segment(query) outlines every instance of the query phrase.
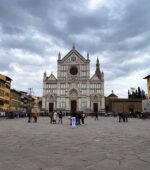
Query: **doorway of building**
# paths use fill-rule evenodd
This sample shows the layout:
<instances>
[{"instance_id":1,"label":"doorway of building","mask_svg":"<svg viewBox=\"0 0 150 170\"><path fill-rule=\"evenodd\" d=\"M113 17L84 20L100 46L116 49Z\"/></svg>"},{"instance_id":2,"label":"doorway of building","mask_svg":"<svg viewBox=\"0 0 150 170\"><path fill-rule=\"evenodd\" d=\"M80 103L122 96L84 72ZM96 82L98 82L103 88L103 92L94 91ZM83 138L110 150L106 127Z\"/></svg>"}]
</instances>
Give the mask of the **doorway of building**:
<instances>
[{"instance_id":1,"label":"doorway of building","mask_svg":"<svg viewBox=\"0 0 150 170\"><path fill-rule=\"evenodd\" d=\"M49 103L49 112L53 112L54 108L54 104L53 103Z\"/></svg>"},{"instance_id":2,"label":"doorway of building","mask_svg":"<svg viewBox=\"0 0 150 170\"><path fill-rule=\"evenodd\" d=\"M93 110L94 112L98 112L98 103L93 103Z\"/></svg>"},{"instance_id":3,"label":"doorway of building","mask_svg":"<svg viewBox=\"0 0 150 170\"><path fill-rule=\"evenodd\" d=\"M76 112L77 108L77 101L75 100L71 100L71 112Z\"/></svg>"}]
</instances>

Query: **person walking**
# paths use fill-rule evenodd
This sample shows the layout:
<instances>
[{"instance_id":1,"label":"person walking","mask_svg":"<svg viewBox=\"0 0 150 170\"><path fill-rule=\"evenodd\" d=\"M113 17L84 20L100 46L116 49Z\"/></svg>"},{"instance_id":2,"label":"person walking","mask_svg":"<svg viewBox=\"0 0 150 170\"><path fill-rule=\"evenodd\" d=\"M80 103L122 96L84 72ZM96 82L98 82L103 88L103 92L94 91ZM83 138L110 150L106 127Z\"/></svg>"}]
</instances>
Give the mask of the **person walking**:
<instances>
[{"instance_id":1,"label":"person walking","mask_svg":"<svg viewBox=\"0 0 150 170\"><path fill-rule=\"evenodd\" d=\"M76 127L76 119L77 115L75 110L73 110L72 113L71 121L73 121L71 123L72 127Z\"/></svg>"},{"instance_id":2,"label":"person walking","mask_svg":"<svg viewBox=\"0 0 150 170\"><path fill-rule=\"evenodd\" d=\"M98 120L98 112L95 112L95 120Z\"/></svg>"},{"instance_id":3,"label":"person walking","mask_svg":"<svg viewBox=\"0 0 150 170\"><path fill-rule=\"evenodd\" d=\"M84 112L81 112L81 118L82 124L84 124L85 114Z\"/></svg>"},{"instance_id":4,"label":"person walking","mask_svg":"<svg viewBox=\"0 0 150 170\"><path fill-rule=\"evenodd\" d=\"M76 111L76 125L80 125L81 113L79 110L77 113Z\"/></svg>"},{"instance_id":5,"label":"person walking","mask_svg":"<svg viewBox=\"0 0 150 170\"><path fill-rule=\"evenodd\" d=\"M37 123L37 120L38 114L39 113L35 112L35 119L34 117L35 123Z\"/></svg>"},{"instance_id":6,"label":"person walking","mask_svg":"<svg viewBox=\"0 0 150 170\"><path fill-rule=\"evenodd\" d=\"M55 111L53 115L53 123L55 123L56 125L57 117L57 112Z\"/></svg>"},{"instance_id":7,"label":"person walking","mask_svg":"<svg viewBox=\"0 0 150 170\"><path fill-rule=\"evenodd\" d=\"M123 118L123 122L126 122L126 116L125 112L122 112Z\"/></svg>"},{"instance_id":8,"label":"person walking","mask_svg":"<svg viewBox=\"0 0 150 170\"><path fill-rule=\"evenodd\" d=\"M125 112L125 122L128 122L128 114L129 113Z\"/></svg>"},{"instance_id":9,"label":"person walking","mask_svg":"<svg viewBox=\"0 0 150 170\"><path fill-rule=\"evenodd\" d=\"M28 119L28 123L32 123L31 122L32 117L31 112L29 112L27 113Z\"/></svg>"},{"instance_id":10,"label":"person walking","mask_svg":"<svg viewBox=\"0 0 150 170\"><path fill-rule=\"evenodd\" d=\"M63 124L62 123L63 114L61 110L60 111L58 115L59 117L59 123Z\"/></svg>"},{"instance_id":11,"label":"person walking","mask_svg":"<svg viewBox=\"0 0 150 170\"><path fill-rule=\"evenodd\" d=\"M37 115L38 117L37 112L32 112L32 116L34 120L35 123L37 123Z\"/></svg>"},{"instance_id":12,"label":"person walking","mask_svg":"<svg viewBox=\"0 0 150 170\"><path fill-rule=\"evenodd\" d=\"M50 120L51 125L53 122L53 112L50 112L49 114Z\"/></svg>"},{"instance_id":13,"label":"person walking","mask_svg":"<svg viewBox=\"0 0 150 170\"><path fill-rule=\"evenodd\" d=\"M119 119L119 121L120 123L123 119L123 113L121 112L119 114L118 112Z\"/></svg>"}]
</instances>

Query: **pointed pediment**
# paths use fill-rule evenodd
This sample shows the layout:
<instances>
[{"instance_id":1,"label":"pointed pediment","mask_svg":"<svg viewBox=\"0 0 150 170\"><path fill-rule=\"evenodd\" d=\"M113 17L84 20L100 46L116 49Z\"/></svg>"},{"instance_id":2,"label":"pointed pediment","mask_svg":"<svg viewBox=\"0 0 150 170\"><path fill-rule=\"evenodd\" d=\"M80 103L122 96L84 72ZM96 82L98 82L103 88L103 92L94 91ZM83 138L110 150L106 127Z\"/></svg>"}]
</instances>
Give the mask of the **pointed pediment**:
<instances>
[{"instance_id":1,"label":"pointed pediment","mask_svg":"<svg viewBox=\"0 0 150 170\"><path fill-rule=\"evenodd\" d=\"M48 77L47 76L47 80L56 81L57 80L55 76L52 74Z\"/></svg>"},{"instance_id":2,"label":"pointed pediment","mask_svg":"<svg viewBox=\"0 0 150 170\"><path fill-rule=\"evenodd\" d=\"M100 80L100 79L95 73L91 78L91 79L89 80L94 81Z\"/></svg>"},{"instance_id":3,"label":"pointed pediment","mask_svg":"<svg viewBox=\"0 0 150 170\"><path fill-rule=\"evenodd\" d=\"M71 49L69 53L62 58L62 60L60 60L61 64L66 64L64 63L68 64L70 63L71 64L83 64L87 63L87 61L77 50L73 48L74 49Z\"/></svg>"}]
</instances>

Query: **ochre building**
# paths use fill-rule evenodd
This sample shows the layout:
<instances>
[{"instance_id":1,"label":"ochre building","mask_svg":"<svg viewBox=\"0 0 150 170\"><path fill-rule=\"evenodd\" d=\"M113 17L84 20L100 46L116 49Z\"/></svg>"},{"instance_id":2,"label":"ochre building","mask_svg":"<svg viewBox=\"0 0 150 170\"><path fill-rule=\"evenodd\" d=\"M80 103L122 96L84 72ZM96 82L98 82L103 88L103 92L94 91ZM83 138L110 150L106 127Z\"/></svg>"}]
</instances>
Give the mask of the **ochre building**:
<instances>
[{"instance_id":1,"label":"ochre building","mask_svg":"<svg viewBox=\"0 0 150 170\"><path fill-rule=\"evenodd\" d=\"M18 91L14 89L11 89L11 98L10 102L11 100L10 105L10 110L13 111L21 111L21 94L22 96L21 92Z\"/></svg>"},{"instance_id":2,"label":"ochre building","mask_svg":"<svg viewBox=\"0 0 150 170\"><path fill-rule=\"evenodd\" d=\"M11 81L12 79L7 76L0 74L0 110L6 110L6 111L10 110L10 95Z\"/></svg>"},{"instance_id":3,"label":"ochre building","mask_svg":"<svg viewBox=\"0 0 150 170\"><path fill-rule=\"evenodd\" d=\"M147 76L143 79L147 79L147 87L148 97L150 100L150 75Z\"/></svg>"}]
</instances>

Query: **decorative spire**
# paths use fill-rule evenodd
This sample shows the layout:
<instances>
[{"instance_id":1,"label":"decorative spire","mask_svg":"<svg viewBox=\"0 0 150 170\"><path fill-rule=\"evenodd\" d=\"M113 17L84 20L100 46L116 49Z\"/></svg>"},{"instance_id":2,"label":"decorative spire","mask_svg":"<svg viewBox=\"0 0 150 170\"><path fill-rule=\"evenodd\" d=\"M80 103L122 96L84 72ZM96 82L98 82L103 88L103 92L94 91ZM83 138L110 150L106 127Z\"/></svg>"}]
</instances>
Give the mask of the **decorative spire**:
<instances>
[{"instance_id":1,"label":"decorative spire","mask_svg":"<svg viewBox=\"0 0 150 170\"><path fill-rule=\"evenodd\" d=\"M58 56L58 60L61 60L61 55L59 51Z\"/></svg>"},{"instance_id":2,"label":"decorative spire","mask_svg":"<svg viewBox=\"0 0 150 170\"><path fill-rule=\"evenodd\" d=\"M89 53L87 53L87 59L89 59Z\"/></svg>"},{"instance_id":3,"label":"decorative spire","mask_svg":"<svg viewBox=\"0 0 150 170\"><path fill-rule=\"evenodd\" d=\"M73 49L75 49L75 43L73 43L72 48Z\"/></svg>"},{"instance_id":4,"label":"decorative spire","mask_svg":"<svg viewBox=\"0 0 150 170\"><path fill-rule=\"evenodd\" d=\"M44 77L46 77L46 70L44 73Z\"/></svg>"},{"instance_id":5,"label":"decorative spire","mask_svg":"<svg viewBox=\"0 0 150 170\"><path fill-rule=\"evenodd\" d=\"M99 78L101 81L101 77L100 66L98 56L97 58L96 69L95 73Z\"/></svg>"},{"instance_id":6,"label":"decorative spire","mask_svg":"<svg viewBox=\"0 0 150 170\"><path fill-rule=\"evenodd\" d=\"M47 75L46 72L46 70L43 75L43 80L46 80Z\"/></svg>"},{"instance_id":7,"label":"decorative spire","mask_svg":"<svg viewBox=\"0 0 150 170\"><path fill-rule=\"evenodd\" d=\"M99 66L99 60L97 55L97 63Z\"/></svg>"}]
</instances>

